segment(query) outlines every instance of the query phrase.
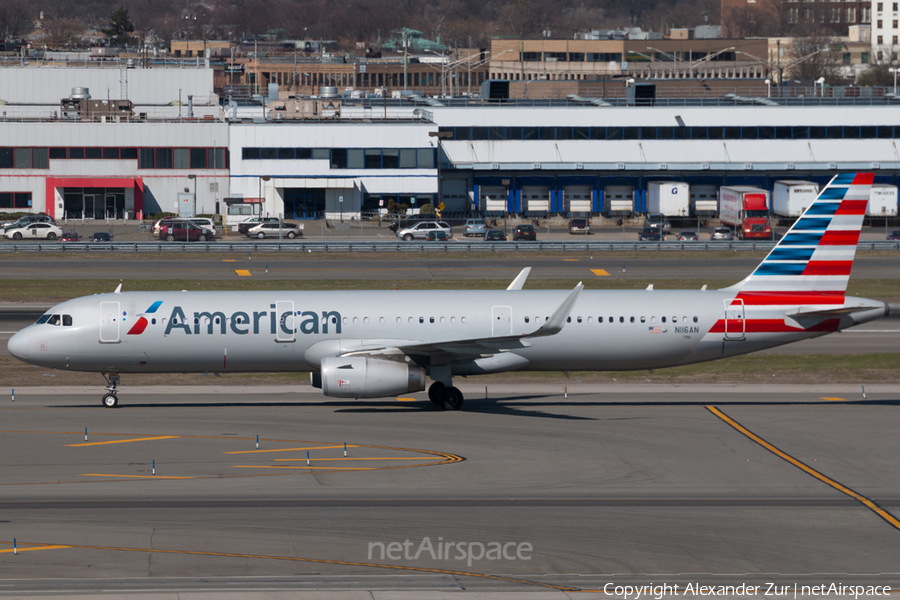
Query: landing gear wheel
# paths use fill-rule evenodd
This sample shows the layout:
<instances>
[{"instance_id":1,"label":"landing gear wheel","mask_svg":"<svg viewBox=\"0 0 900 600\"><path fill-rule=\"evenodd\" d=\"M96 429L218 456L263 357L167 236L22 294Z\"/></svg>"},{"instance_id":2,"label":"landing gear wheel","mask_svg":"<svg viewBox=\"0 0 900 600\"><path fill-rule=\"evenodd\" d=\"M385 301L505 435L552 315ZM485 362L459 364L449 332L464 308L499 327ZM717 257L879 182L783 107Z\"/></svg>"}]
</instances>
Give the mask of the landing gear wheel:
<instances>
[{"instance_id":1,"label":"landing gear wheel","mask_svg":"<svg viewBox=\"0 0 900 600\"><path fill-rule=\"evenodd\" d=\"M446 388L445 384L440 382L435 382L428 388L428 396L432 403L443 408L443 404L442 397L443 393Z\"/></svg>"},{"instance_id":2,"label":"landing gear wheel","mask_svg":"<svg viewBox=\"0 0 900 600\"><path fill-rule=\"evenodd\" d=\"M462 407L464 400L462 393L456 388L451 386L446 388L443 392L442 399L444 408L448 410L458 410Z\"/></svg>"},{"instance_id":3,"label":"landing gear wheel","mask_svg":"<svg viewBox=\"0 0 900 600\"><path fill-rule=\"evenodd\" d=\"M103 406L107 408L116 408L118 401L116 394L108 393L103 396L102 401Z\"/></svg>"}]
</instances>

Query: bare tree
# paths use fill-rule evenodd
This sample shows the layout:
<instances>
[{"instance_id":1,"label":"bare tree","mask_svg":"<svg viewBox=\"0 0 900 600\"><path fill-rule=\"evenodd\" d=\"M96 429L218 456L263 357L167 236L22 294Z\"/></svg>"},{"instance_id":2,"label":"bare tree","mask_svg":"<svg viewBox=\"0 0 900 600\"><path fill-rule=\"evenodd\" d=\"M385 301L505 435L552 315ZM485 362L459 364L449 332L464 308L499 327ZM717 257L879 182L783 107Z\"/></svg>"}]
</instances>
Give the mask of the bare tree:
<instances>
[{"instance_id":1,"label":"bare tree","mask_svg":"<svg viewBox=\"0 0 900 600\"><path fill-rule=\"evenodd\" d=\"M841 45L825 32L821 30L815 30L809 36L795 39L793 45L788 54L790 62L796 62L790 69L790 74L784 76L795 78L804 81L815 81L824 77L826 84L833 85L840 83Z\"/></svg>"},{"instance_id":2,"label":"bare tree","mask_svg":"<svg viewBox=\"0 0 900 600\"><path fill-rule=\"evenodd\" d=\"M31 22L34 16L34 8L28 0L4 0L0 5L0 39L13 39L18 38L31 29Z\"/></svg>"}]
</instances>

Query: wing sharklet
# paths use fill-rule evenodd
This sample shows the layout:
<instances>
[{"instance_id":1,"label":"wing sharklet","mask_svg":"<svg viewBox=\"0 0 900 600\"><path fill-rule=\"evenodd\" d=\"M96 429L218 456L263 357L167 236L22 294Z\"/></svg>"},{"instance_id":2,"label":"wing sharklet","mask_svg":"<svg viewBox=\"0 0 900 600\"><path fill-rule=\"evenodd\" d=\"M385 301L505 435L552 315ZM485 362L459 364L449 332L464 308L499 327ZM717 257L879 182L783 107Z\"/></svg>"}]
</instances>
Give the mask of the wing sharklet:
<instances>
[{"instance_id":1,"label":"wing sharklet","mask_svg":"<svg viewBox=\"0 0 900 600\"><path fill-rule=\"evenodd\" d=\"M566 323L581 291L583 290L583 282L579 282L553 314L550 319L534 332L523 336L524 338L549 336L554 335L560 332Z\"/></svg>"},{"instance_id":2,"label":"wing sharklet","mask_svg":"<svg viewBox=\"0 0 900 600\"><path fill-rule=\"evenodd\" d=\"M522 290L525 283L531 271L531 267L527 267L522 269L522 270L510 284L506 289L509 291L515 291Z\"/></svg>"}]
</instances>

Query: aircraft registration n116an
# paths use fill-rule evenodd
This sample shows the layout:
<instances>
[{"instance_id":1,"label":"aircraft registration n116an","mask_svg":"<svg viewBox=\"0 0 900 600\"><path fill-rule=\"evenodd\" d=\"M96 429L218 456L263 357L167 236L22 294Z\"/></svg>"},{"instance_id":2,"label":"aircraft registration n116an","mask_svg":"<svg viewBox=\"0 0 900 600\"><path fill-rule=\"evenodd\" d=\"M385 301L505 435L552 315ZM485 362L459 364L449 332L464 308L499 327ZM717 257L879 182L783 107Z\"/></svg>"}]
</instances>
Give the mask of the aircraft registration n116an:
<instances>
[{"instance_id":1,"label":"aircraft registration n116an","mask_svg":"<svg viewBox=\"0 0 900 600\"><path fill-rule=\"evenodd\" d=\"M63 302L11 338L7 347L14 356L31 364L61 369L102 373L108 382L102 403L115 408L120 373L312 371L312 383L328 397L373 398L423 391L430 377L429 398L441 408L460 409L464 396L452 384L453 377L521 370L630 370L663 368L719 359L820 336L888 315L884 302L845 296L873 178L873 174L838 174L755 270L741 282L722 290L584 290L581 282L570 291L525 291L526 268L505 291L119 292L89 296Z\"/></svg>"}]
</instances>

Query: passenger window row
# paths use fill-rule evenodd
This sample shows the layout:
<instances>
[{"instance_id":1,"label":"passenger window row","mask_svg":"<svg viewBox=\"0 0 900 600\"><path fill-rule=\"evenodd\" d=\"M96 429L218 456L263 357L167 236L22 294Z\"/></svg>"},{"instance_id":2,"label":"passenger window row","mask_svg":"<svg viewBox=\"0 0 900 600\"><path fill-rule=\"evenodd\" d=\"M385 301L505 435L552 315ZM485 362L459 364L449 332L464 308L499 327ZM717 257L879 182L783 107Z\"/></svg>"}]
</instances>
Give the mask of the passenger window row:
<instances>
[{"instance_id":1,"label":"passenger window row","mask_svg":"<svg viewBox=\"0 0 900 600\"><path fill-rule=\"evenodd\" d=\"M597 324L610 323L635 323L639 320L640 323L657 323L657 316L651 316L649 318L645 316L636 317L632 316L627 317L623 316L616 317L612 316L607 317L601 316L597 316ZM662 316L658 319L662 323L670 323L675 324L680 323L689 323L689 317L685 316L679 318L677 315L672 317ZM594 323L594 317L590 316L586 317L578 316L574 318L576 323ZM523 318L525 323L530 323L533 318L527 316ZM533 317L534 323L541 323L541 317ZM699 318L695 316L691 318L694 323L699 323ZM567 317L567 323L573 322L573 317ZM544 321L549 320L549 317L544 317Z\"/></svg>"}]
</instances>

